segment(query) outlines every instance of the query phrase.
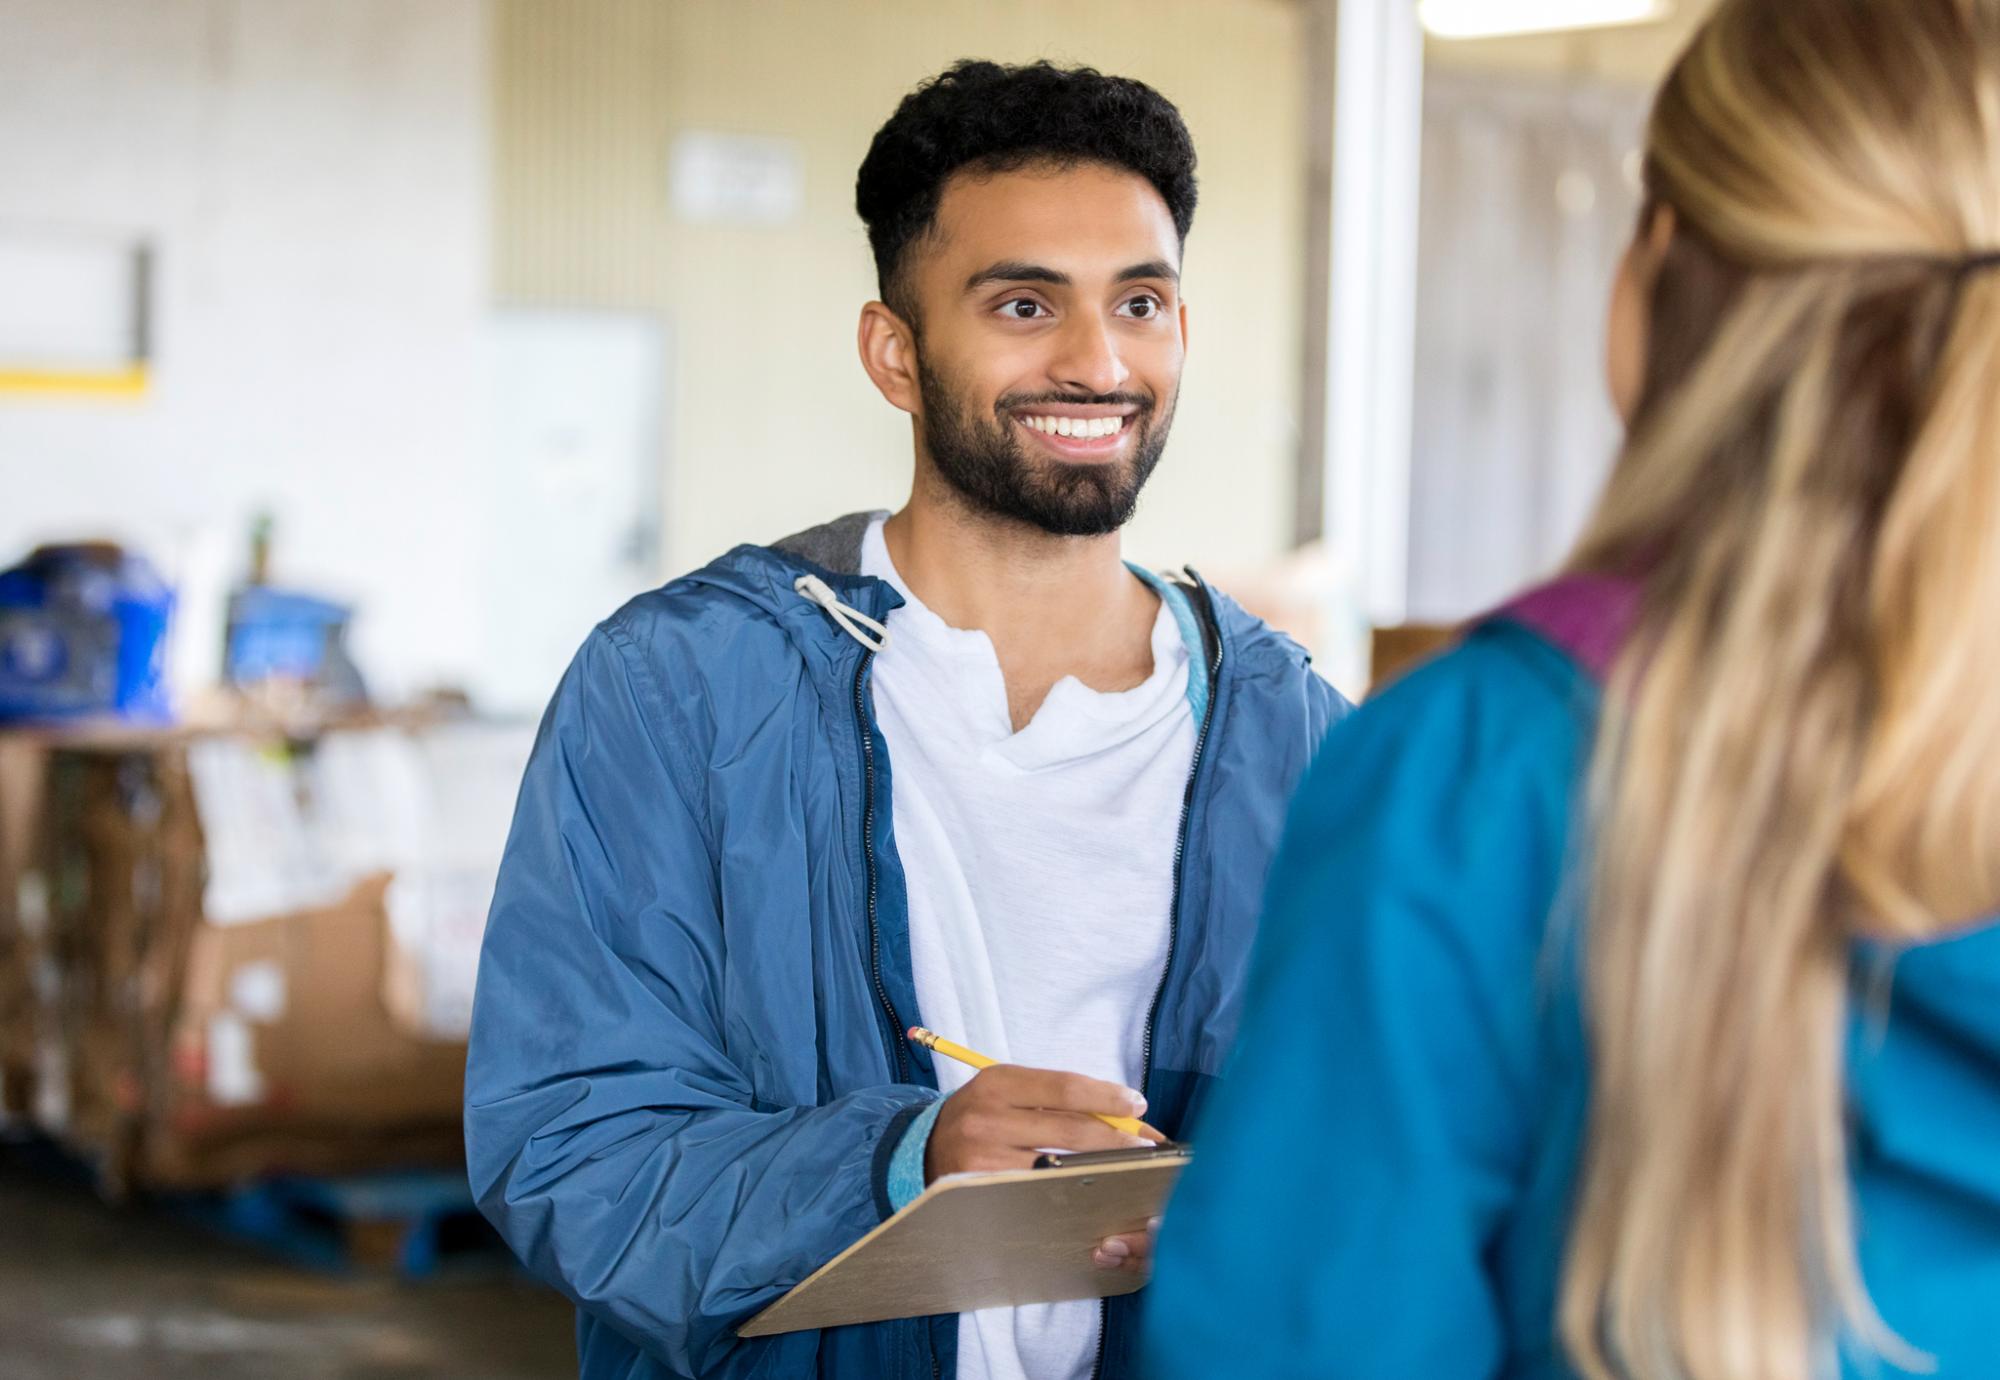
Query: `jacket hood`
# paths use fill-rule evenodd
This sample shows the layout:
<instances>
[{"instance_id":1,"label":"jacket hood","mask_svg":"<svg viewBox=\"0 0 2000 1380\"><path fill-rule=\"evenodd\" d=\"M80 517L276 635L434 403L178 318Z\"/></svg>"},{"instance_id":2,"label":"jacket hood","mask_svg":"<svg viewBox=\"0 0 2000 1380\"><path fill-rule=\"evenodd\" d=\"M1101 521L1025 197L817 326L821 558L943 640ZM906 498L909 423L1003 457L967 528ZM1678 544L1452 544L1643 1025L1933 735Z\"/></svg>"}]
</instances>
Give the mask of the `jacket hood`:
<instances>
[{"instance_id":1,"label":"jacket hood","mask_svg":"<svg viewBox=\"0 0 2000 1380\"><path fill-rule=\"evenodd\" d=\"M862 543L871 524L888 515L882 511L866 511L848 515L766 546L742 544L683 579L741 597L792 630L795 638L815 624L835 638L846 638L797 587L802 576L818 576L847 604L879 621L904 602L888 583L860 574ZM1305 666L1311 659L1296 643L1259 620L1227 596L1210 588L1211 603L1227 663L1245 672L1270 670L1273 660Z\"/></svg>"}]
</instances>

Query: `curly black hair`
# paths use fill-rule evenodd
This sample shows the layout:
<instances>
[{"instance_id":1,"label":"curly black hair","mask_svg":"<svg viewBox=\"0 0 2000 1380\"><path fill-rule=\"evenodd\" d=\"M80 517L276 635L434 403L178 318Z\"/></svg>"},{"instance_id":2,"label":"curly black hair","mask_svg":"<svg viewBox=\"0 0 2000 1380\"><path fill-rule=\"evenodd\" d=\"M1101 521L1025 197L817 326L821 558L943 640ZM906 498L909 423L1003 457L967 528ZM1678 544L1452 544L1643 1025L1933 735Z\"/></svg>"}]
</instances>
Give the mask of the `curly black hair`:
<instances>
[{"instance_id":1,"label":"curly black hair","mask_svg":"<svg viewBox=\"0 0 2000 1380\"><path fill-rule=\"evenodd\" d=\"M883 300L907 320L915 320L903 273L908 247L933 229L944 185L957 171L1004 172L1047 161L1062 165L1101 162L1147 178L1165 201L1184 246L1197 203L1196 156L1191 137L1177 108L1156 90L1134 79L1107 76L1088 67L1062 68L1043 61L1018 67L965 59L911 92L875 137L858 173L855 204L869 234Z\"/></svg>"}]
</instances>

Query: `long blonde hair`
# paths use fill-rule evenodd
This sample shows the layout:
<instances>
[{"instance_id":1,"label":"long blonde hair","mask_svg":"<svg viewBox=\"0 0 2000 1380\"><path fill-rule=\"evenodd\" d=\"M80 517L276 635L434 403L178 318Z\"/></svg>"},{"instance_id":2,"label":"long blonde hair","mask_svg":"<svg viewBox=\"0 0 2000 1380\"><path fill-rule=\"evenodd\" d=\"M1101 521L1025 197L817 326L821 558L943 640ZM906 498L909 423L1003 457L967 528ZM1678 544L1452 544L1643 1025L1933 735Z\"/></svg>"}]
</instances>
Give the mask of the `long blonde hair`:
<instances>
[{"instance_id":1,"label":"long blonde hair","mask_svg":"<svg viewBox=\"0 0 2000 1380\"><path fill-rule=\"evenodd\" d=\"M1646 387L1627 447L1572 569L1637 576L1644 590L1638 627L1609 684L1591 779L1592 888L1585 949L1594 1100L1560 1309L1568 1354L1590 1380L1807 1380L1831 1370L1838 1345L1908 1356L1872 1310L1857 1262L1842 1110L1850 943L1861 935L1919 940L2000 904L2000 501L2000 268L1978 262L2000 243L2000 0L1723 0L1662 89L1647 140L1652 194L1678 218L1655 285Z\"/></svg>"}]
</instances>

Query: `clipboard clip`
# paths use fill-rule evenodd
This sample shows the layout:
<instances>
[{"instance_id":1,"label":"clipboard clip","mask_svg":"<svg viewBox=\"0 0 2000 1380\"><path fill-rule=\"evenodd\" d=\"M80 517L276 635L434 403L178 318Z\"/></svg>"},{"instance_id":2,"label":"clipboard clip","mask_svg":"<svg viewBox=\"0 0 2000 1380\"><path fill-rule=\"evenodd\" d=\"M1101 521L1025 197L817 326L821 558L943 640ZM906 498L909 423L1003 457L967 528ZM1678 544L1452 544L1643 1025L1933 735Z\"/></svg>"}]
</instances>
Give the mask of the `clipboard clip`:
<instances>
[{"instance_id":1,"label":"clipboard clip","mask_svg":"<svg viewBox=\"0 0 2000 1380\"><path fill-rule=\"evenodd\" d=\"M1092 1152L1053 1152L1040 1154L1033 1164L1033 1169L1087 1168L1148 1161L1166 1158L1186 1158L1192 1154L1192 1145L1182 1142L1165 1142L1157 1145Z\"/></svg>"}]
</instances>

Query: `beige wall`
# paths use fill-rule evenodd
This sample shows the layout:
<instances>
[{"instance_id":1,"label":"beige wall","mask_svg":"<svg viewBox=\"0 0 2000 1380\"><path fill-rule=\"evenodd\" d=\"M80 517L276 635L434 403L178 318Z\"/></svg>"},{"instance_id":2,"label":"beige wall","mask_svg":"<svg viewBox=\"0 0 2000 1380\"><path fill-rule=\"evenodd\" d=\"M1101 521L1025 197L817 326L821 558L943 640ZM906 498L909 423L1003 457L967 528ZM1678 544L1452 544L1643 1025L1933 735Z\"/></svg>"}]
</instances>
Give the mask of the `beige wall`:
<instances>
[{"instance_id":1,"label":"beige wall","mask_svg":"<svg viewBox=\"0 0 2000 1380\"><path fill-rule=\"evenodd\" d=\"M1297 428L1303 199L1303 13L1282 0L647 0L500 0L496 17L496 288L502 302L631 306L662 312L677 338L665 491L667 568L682 570L743 539L766 539L861 505L894 506L908 490L908 422L875 395L854 357L855 314L875 290L864 233L852 210L853 177L872 135L909 87L961 56L1079 61L1149 81L1181 105L1199 146L1202 198L1185 268L1193 347L1174 439L1130 537L1129 552L1151 563L1243 564L1271 556L1287 545ZM794 224L767 231L679 224L667 205L668 145L687 127L795 138L806 154L805 211Z\"/></svg>"}]
</instances>

